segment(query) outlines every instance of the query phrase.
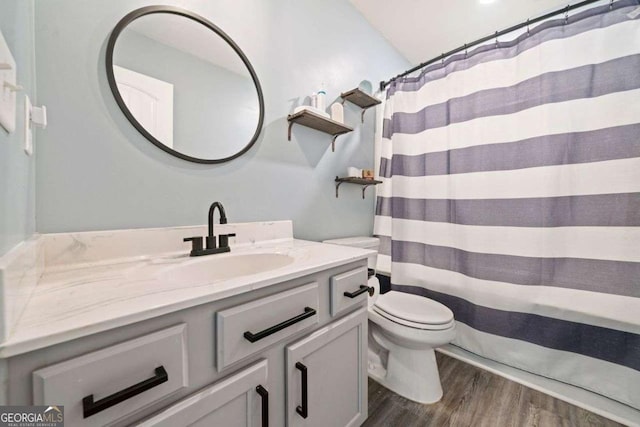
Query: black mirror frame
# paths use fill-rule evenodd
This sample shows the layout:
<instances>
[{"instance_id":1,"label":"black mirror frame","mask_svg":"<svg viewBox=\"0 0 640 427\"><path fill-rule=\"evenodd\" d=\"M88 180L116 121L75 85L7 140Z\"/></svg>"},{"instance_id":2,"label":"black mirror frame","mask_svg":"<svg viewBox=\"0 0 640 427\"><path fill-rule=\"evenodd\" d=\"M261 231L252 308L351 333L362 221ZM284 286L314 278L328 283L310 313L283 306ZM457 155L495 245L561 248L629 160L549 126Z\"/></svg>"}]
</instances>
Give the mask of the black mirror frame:
<instances>
[{"instance_id":1,"label":"black mirror frame","mask_svg":"<svg viewBox=\"0 0 640 427\"><path fill-rule=\"evenodd\" d=\"M187 161L206 164L214 164L226 162L235 159L248 151L256 142L261 132L264 120L264 102L263 93L257 76L247 57L234 41L223 31L215 25L203 17L190 11L181 8L170 6L148 6L132 11L121 19L112 31L108 41L106 53L106 67L108 82L112 93L118 105L131 124L147 139L159 148L172 155ZM195 21L207 27L221 37L239 56L247 68L252 78L257 92L259 105L259 118L255 133L249 142L243 149L231 156L220 159L203 159L189 156L166 146L147 131L135 118L126 105L119 92L113 70L113 53L118 36L129 24L140 17L158 13L169 13L185 17Z\"/></svg>"}]
</instances>

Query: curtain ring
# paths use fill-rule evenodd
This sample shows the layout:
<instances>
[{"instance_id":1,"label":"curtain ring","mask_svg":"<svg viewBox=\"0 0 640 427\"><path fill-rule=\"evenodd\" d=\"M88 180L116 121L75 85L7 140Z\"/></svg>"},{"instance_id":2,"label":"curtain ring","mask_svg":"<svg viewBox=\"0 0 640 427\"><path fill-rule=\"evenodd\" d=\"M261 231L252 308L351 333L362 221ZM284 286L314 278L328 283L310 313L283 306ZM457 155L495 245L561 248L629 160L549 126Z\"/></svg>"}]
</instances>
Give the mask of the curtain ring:
<instances>
[{"instance_id":1,"label":"curtain ring","mask_svg":"<svg viewBox=\"0 0 640 427\"><path fill-rule=\"evenodd\" d=\"M464 57L467 58L468 51L467 50L467 45L465 42L464 47Z\"/></svg>"},{"instance_id":2,"label":"curtain ring","mask_svg":"<svg viewBox=\"0 0 640 427\"><path fill-rule=\"evenodd\" d=\"M530 19L528 18L526 22L527 26L527 36L531 35L530 34L530 28L529 21Z\"/></svg>"},{"instance_id":3,"label":"curtain ring","mask_svg":"<svg viewBox=\"0 0 640 427\"><path fill-rule=\"evenodd\" d=\"M570 5L567 5L565 12L565 17L564 15L565 19L564 24L567 24L569 20L569 11Z\"/></svg>"},{"instance_id":4,"label":"curtain ring","mask_svg":"<svg viewBox=\"0 0 640 427\"><path fill-rule=\"evenodd\" d=\"M444 65L444 60L445 56L443 52L441 55L441 63L443 67Z\"/></svg>"},{"instance_id":5,"label":"curtain ring","mask_svg":"<svg viewBox=\"0 0 640 427\"><path fill-rule=\"evenodd\" d=\"M612 10L613 8L613 6L614 0L610 0L609 6L609 10Z\"/></svg>"},{"instance_id":6,"label":"curtain ring","mask_svg":"<svg viewBox=\"0 0 640 427\"><path fill-rule=\"evenodd\" d=\"M496 31L495 34L495 47L498 48L499 46L498 35L498 31Z\"/></svg>"}]
</instances>

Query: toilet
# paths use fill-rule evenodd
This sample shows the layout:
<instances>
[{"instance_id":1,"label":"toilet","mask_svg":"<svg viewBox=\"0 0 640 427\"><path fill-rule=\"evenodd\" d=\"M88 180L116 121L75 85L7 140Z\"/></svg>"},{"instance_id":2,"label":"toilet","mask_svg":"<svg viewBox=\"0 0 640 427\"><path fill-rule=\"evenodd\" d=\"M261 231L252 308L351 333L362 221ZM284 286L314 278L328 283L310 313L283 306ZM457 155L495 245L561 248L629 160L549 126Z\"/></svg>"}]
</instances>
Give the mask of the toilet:
<instances>
[{"instance_id":1,"label":"toilet","mask_svg":"<svg viewBox=\"0 0 640 427\"><path fill-rule=\"evenodd\" d=\"M401 396L420 403L435 403L441 399L443 392L436 362L434 349L452 341L455 336L455 320L451 310L439 302L420 296L391 290L380 296L378 279L374 276L369 279L369 286L374 288L374 294L369 299L369 344L368 371L370 377ZM323 241L326 243L364 248L378 251L379 239L372 237L352 237ZM373 255L368 259L369 267L375 269L377 255Z\"/></svg>"}]
</instances>

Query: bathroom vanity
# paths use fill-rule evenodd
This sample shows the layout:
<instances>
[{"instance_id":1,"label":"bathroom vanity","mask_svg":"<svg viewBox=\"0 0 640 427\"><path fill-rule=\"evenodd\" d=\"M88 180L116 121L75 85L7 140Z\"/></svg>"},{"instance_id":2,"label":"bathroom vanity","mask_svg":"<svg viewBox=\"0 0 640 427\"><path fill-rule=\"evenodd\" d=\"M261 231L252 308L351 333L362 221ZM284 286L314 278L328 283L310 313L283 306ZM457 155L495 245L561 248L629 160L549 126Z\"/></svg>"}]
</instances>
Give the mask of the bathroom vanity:
<instances>
[{"instance_id":1,"label":"bathroom vanity","mask_svg":"<svg viewBox=\"0 0 640 427\"><path fill-rule=\"evenodd\" d=\"M289 222L222 225L219 232L236 234L230 253L192 258L181 238L205 230L201 227L51 235L39 236L33 268L41 270L28 298L15 301L23 306L0 349L3 405L64 405L65 426L137 425L152 426L359 426L367 417L367 293L360 290L367 282L367 250L294 240Z\"/></svg>"}]
</instances>

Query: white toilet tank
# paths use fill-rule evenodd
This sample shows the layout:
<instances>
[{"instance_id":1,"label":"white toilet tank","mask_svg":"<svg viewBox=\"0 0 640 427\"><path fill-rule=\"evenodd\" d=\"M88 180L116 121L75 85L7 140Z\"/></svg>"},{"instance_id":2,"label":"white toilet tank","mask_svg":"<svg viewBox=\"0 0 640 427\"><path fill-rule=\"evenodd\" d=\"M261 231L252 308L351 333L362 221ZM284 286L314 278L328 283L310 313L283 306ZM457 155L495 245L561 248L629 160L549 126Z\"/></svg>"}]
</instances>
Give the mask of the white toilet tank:
<instances>
[{"instance_id":1,"label":"white toilet tank","mask_svg":"<svg viewBox=\"0 0 640 427\"><path fill-rule=\"evenodd\" d=\"M362 248L366 249L375 250L376 254L370 255L368 258L368 269L376 269L377 254L380 242L378 238L374 237L360 236L352 237L335 239L327 240L323 241L323 243Z\"/></svg>"}]
</instances>

